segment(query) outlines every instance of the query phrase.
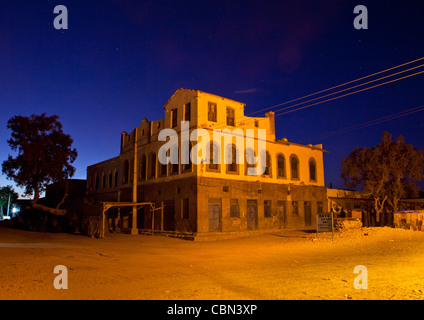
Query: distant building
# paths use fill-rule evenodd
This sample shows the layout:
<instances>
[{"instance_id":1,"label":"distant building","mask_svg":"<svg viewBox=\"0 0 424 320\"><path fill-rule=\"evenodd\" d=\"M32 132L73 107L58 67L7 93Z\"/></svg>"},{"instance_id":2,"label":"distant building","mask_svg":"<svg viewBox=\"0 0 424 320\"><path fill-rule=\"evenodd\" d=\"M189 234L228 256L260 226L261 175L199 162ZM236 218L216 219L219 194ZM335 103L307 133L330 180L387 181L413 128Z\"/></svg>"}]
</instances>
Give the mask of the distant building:
<instances>
[{"instance_id":1,"label":"distant building","mask_svg":"<svg viewBox=\"0 0 424 320\"><path fill-rule=\"evenodd\" d=\"M130 133L122 132L120 154L113 158L87 167L87 186L86 201L90 203L102 201L127 203L132 201L154 203L157 208L163 207L162 211L157 210L153 215L147 207L139 208L136 219L131 218L131 208L110 209L109 217L119 217L120 227L142 230L153 229L162 231L190 232L198 236L215 234L261 232L284 228L303 229L316 229L316 213L328 211L327 189L324 185L323 145L303 145L291 142L286 139L276 140L274 112L267 112L264 117L248 117L244 115L244 104L233 100L196 90L178 89L164 106L165 115L163 119L155 121L142 120L140 125ZM181 142L181 121L189 121L189 132L202 127L211 135L210 154L220 154L220 163L183 163L163 165L158 160L158 151L165 141L158 141L159 132L166 128L175 129ZM248 163L236 164L224 164L224 154L235 160L240 154L257 156L257 150L238 149L234 143L218 146L212 142L213 129L231 129L266 129L266 161L264 175L247 175ZM178 152L180 161L183 150L179 144ZM191 142L190 149L194 147L196 142Z\"/></svg>"},{"instance_id":2,"label":"distant building","mask_svg":"<svg viewBox=\"0 0 424 320\"><path fill-rule=\"evenodd\" d=\"M363 193L358 191L338 189L327 189L328 203L328 207L331 212L332 209L336 216L339 216L342 211L345 212L345 218L355 218L362 219L362 211L374 204L373 201L367 196Z\"/></svg>"}]
</instances>

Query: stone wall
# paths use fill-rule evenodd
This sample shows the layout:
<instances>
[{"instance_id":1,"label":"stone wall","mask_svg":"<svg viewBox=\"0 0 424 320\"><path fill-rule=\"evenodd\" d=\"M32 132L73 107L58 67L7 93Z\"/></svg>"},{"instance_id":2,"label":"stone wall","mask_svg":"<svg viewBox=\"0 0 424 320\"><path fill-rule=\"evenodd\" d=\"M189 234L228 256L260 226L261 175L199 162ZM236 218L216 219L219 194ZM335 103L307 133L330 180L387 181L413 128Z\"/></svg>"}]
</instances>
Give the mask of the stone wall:
<instances>
[{"instance_id":1,"label":"stone wall","mask_svg":"<svg viewBox=\"0 0 424 320\"><path fill-rule=\"evenodd\" d=\"M394 214L394 224L396 228L401 228L413 230L418 231L424 231L423 220L424 222L424 210L418 210L416 211L406 211L398 212Z\"/></svg>"},{"instance_id":2,"label":"stone wall","mask_svg":"<svg viewBox=\"0 0 424 320\"><path fill-rule=\"evenodd\" d=\"M360 219L356 218L334 218L333 223L335 231L338 231L350 229L358 229L362 227L362 223Z\"/></svg>"},{"instance_id":3,"label":"stone wall","mask_svg":"<svg viewBox=\"0 0 424 320\"><path fill-rule=\"evenodd\" d=\"M83 211L83 215L81 229L81 233L93 237L101 237L103 228L102 204L98 203L88 203L84 204Z\"/></svg>"},{"instance_id":4,"label":"stone wall","mask_svg":"<svg viewBox=\"0 0 424 320\"><path fill-rule=\"evenodd\" d=\"M256 218L254 230L279 229L283 228L304 229L312 229L316 228L316 215L318 208L318 202L322 203L322 209L324 213L327 209L326 187L304 186L297 186L272 183L263 183L257 182L253 183L245 181L221 179L207 178L198 178L198 232L202 233L210 231L210 211L209 204L211 200L216 201L219 199L221 225L219 231L226 232L232 232L252 230L249 226L248 217L248 201L253 201L256 205ZM232 199L238 201L239 213L238 217L231 216L231 203ZM305 201L310 207L310 219L305 219ZM293 208L293 201L298 203L297 213ZM266 213L265 201L268 201L270 208Z\"/></svg>"}]
</instances>

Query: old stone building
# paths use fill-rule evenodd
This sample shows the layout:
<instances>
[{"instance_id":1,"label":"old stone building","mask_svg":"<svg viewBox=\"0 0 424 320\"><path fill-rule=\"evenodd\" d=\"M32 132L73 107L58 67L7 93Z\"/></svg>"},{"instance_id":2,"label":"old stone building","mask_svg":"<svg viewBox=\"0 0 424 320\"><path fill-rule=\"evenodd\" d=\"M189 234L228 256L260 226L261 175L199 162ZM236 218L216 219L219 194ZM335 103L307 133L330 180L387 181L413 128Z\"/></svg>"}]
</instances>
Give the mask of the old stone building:
<instances>
[{"instance_id":1,"label":"old stone building","mask_svg":"<svg viewBox=\"0 0 424 320\"><path fill-rule=\"evenodd\" d=\"M204 236L255 233L284 228L307 229L316 227L316 213L328 210L327 190L324 184L323 145L302 145L290 142L286 139L276 140L274 112L267 112L264 117L248 117L244 115L244 104L233 100L196 90L178 89L163 107L165 114L164 119L153 121L143 119L140 125L129 133L122 132L120 154L116 157L87 167L87 202L105 201L114 202L150 202L163 209L153 211L147 206L140 206L136 212L129 208L112 208L109 217L119 218L121 227L136 230L150 230L188 232L199 237ZM191 141L186 149L181 142L178 146L178 163L162 164L158 158L160 148L167 142L157 139L162 129L175 129L179 141L183 140L182 121L189 121L187 137L197 129L204 129L210 136L208 154L212 160L183 163L182 155L188 153L193 155L197 141ZM247 129L266 129L266 150L264 172L259 175L249 175L247 171L252 162L227 163L225 157L230 157L230 162L243 155L245 159L259 157L259 135L255 137L254 149L249 149L243 135ZM241 130L245 144L236 143L238 137L220 144L215 142L212 137L218 129Z\"/></svg>"}]
</instances>

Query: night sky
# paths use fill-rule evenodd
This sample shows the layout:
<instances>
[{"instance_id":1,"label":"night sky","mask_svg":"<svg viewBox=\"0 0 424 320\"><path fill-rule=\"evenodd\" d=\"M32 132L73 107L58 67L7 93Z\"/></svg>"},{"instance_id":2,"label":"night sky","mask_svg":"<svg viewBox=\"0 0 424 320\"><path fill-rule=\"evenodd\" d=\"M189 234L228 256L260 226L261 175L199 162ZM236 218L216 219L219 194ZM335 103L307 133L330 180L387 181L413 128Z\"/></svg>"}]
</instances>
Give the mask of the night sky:
<instances>
[{"instance_id":1,"label":"night sky","mask_svg":"<svg viewBox=\"0 0 424 320\"><path fill-rule=\"evenodd\" d=\"M12 153L6 141L11 133L5 126L13 115L58 114L65 133L71 134L79 154L75 163L76 171L74 178L85 179L87 166L119 155L121 131L131 132L143 119L158 120L164 117L163 106L178 88L196 89L246 103L246 115L423 57L424 1L318 1L264 1L206 1L64 0L1 0L0 5L0 163ZM406 141L420 148L424 147L423 135L424 111L339 134L335 132L407 110L424 104L424 73L412 77L369 90L293 112L276 116L277 138L304 144L322 144L330 153L324 155L326 187L345 188L340 177L341 161L353 148L376 145L385 129L394 136L403 135ZM69 30L56 30L53 25L55 5L66 5L69 16ZM368 30L356 30L353 25L355 6L362 4L368 8ZM0 185L14 184L1 175ZM424 64L423 60L402 69ZM272 108L276 110L289 106L288 104ZM419 68L406 74L423 70ZM264 116L263 111L254 116Z\"/></svg>"}]
</instances>

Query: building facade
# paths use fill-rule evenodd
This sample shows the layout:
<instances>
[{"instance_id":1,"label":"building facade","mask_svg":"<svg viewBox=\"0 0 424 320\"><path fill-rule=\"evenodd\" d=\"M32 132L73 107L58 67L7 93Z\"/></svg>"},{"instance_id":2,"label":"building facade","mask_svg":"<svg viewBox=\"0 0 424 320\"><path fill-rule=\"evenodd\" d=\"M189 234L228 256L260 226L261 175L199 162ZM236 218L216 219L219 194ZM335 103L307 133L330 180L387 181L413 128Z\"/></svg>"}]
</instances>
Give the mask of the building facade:
<instances>
[{"instance_id":1,"label":"building facade","mask_svg":"<svg viewBox=\"0 0 424 320\"><path fill-rule=\"evenodd\" d=\"M142 120L141 124L130 133L122 132L120 154L116 157L88 167L86 201L133 202L151 202L164 209L152 211L145 207L139 208L135 219L130 209L112 209L111 217L119 217L121 227L143 230L153 229L166 231L187 232L197 235L216 233L233 233L286 228L297 229L316 229L316 213L328 211L327 190L324 184L323 145L305 145L289 142L285 139L277 140L275 136L275 121L273 112L266 113L264 117L248 117L244 115L244 104L233 100L196 90L178 89L164 106L164 118L156 121ZM161 163L159 159L160 149L168 140L160 141L160 134L163 129L174 129L178 138L178 163ZM266 149L263 172L257 176L248 174L249 167L255 166L251 160L259 158L259 134L255 136L253 147L247 143L246 134L248 129L258 132L263 129L262 141L266 139ZM204 140L192 132L201 130L209 136L208 147L199 152L196 148ZM232 133L230 140L214 138L215 133L226 129ZM184 154L191 154L193 158L187 163L182 161ZM185 137L192 138L185 147L182 141ZM188 124L183 131L183 121ZM237 158L246 160L236 163Z\"/></svg>"}]
</instances>

